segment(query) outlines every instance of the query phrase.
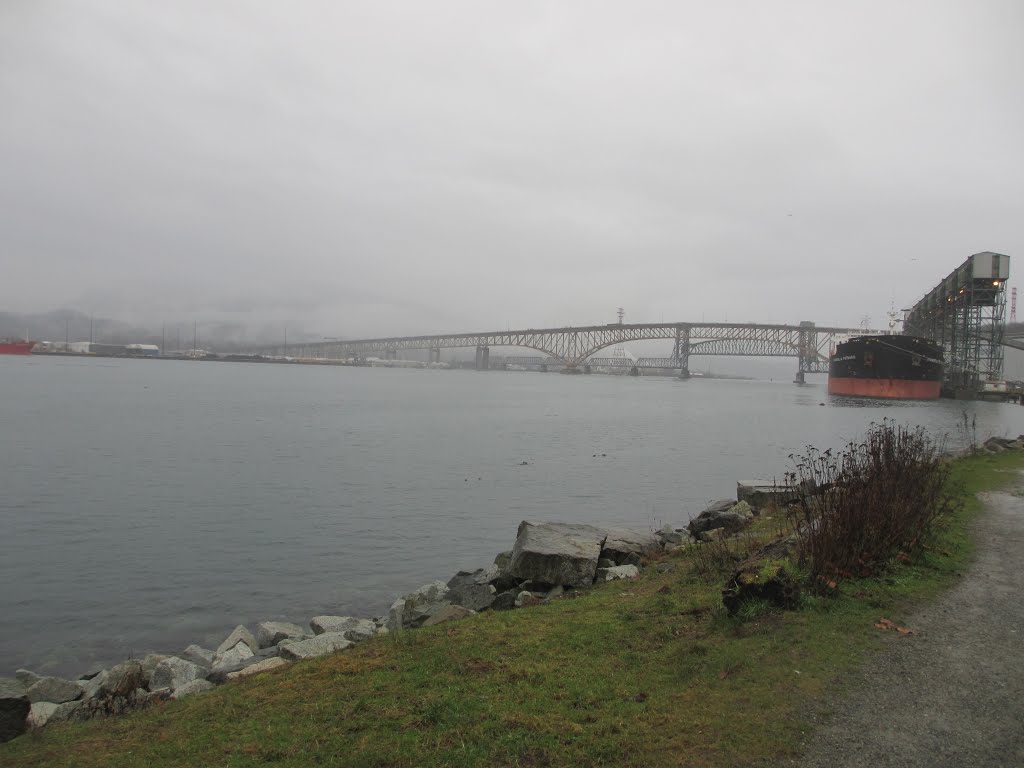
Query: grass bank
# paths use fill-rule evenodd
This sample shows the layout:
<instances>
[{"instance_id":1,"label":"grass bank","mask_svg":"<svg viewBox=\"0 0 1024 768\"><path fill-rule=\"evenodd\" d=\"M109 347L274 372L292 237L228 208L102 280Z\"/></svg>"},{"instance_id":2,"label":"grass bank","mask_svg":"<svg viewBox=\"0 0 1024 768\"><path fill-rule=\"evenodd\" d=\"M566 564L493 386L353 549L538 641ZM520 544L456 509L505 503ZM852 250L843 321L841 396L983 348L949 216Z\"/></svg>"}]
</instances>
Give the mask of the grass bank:
<instances>
[{"instance_id":1,"label":"grass bank","mask_svg":"<svg viewBox=\"0 0 1024 768\"><path fill-rule=\"evenodd\" d=\"M487 612L469 620L377 638L344 653L299 664L124 718L53 727L0 746L0 766L317 766L658 766L662 765L725 766L768 764L795 755L810 710L868 653L888 642L914 641L874 627L883 616L900 625L911 606L950 585L971 560L969 524L979 507L973 494L1011 483L1024 465L1024 453L1011 453L957 460L953 474L966 499L962 511L942 521L940 538L913 563L899 563L879 577L842 583L834 598L806 598L800 611L729 617L721 606L721 586L698 574L691 554L684 550L666 558L668 573L649 566L637 581L609 583L573 598L514 612Z\"/></svg>"}]
</instances>

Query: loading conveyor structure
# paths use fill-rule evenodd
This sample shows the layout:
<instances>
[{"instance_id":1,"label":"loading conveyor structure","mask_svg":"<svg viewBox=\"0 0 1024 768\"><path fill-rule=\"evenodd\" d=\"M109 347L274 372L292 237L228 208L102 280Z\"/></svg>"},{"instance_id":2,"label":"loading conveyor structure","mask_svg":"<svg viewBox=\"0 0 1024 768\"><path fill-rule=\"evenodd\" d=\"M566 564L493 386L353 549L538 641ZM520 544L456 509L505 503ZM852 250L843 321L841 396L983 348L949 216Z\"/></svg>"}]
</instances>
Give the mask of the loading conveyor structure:
<instances>
[{"instance_id":1,"label":"loading conveyor structure","mask_svg":"<svg viewBox=\"0 0 1024 768\"><path fill-rule=\"evenodd\" d=\"M1010 256L987 251L974 254L947 276L907 312L904 321L904 333L930 339L941 345L945 351L944 386L954 395L973 397L1003 378L1003 336L1005 328L1006 284L1009 276Z\"/></svg>"}]
</instances>

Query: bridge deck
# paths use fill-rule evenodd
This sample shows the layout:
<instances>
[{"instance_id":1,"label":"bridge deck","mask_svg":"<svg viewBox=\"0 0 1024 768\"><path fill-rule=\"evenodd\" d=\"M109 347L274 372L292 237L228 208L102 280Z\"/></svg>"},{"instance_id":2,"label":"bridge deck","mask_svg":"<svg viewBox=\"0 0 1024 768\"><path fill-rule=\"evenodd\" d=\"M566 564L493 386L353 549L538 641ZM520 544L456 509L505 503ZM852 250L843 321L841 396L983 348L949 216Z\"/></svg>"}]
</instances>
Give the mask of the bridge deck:
<instances>
[{"instance_id":1,"label":"bridge deck","mask_svg":"<svg viewBox=\"0 0 1024 768\"><path fill-rule=\"evenodd\" d=\"M687 369L690 355L798 357L800 371L820 371L827 363L828 353L838 338L866 333L859 329L816 326L807 322L796 325L744 323L674 323L614 324L590 326L496 331L327 341L313 345L302 345L305 350L314 349L324 357L354 356L365 357L382 354L393 356L402 350L431 350L434 354L445 348L476 347L482 351L494 347L517 347L531 349L558 360L567 367L577 368L603 349L622 343L653 340L673 340L673 348L669 367ZM487 360L485 354L477 360Z\"/></svg>"}]
</instances>

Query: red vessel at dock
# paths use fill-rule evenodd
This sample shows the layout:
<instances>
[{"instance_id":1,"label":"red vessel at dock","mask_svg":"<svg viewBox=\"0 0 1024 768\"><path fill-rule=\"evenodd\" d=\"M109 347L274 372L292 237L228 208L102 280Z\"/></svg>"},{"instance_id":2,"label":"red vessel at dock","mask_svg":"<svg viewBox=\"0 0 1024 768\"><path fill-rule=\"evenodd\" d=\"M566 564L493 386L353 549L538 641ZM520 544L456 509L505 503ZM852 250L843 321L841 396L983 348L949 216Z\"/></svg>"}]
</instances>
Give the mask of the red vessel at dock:
<instances>
[{"instance_id":1,"label":"red vessel at dock","mask_svg":"<svg viewBox=\"0 0 1024 768\"><path fill-rule=\"evenodd\" d=\"M31 354L32 350L37 342L32 341L0 340L0 355L26 355Z\"/></svg>"}]
</instances>

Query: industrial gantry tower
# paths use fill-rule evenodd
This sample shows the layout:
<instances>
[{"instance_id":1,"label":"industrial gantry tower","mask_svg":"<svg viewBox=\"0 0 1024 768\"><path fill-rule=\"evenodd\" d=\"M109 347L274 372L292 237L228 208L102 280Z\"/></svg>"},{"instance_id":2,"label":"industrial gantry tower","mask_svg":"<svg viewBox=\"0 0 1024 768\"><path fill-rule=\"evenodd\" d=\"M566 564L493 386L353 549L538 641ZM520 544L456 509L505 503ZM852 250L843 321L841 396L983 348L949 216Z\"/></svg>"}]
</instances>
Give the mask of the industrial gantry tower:
<instances>
[{"instance_id":1,"label":"industrial gantry tower","mask_svg":"<svg viewBox=\"0 0 1024 768\"><path fill-rule=\"evenodd\" d=\"M1010 256L987 251L973 255L951 273L909 310L904 322L904 332L933 340L945 349L945 385L953 391L975 394L982 390L986 383L1001 381L1003 368L1003 335L1005 327L1006 285L1009 275Z\"/></svg>"}]
</instances>

